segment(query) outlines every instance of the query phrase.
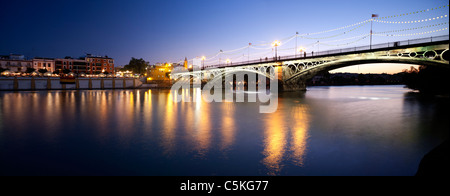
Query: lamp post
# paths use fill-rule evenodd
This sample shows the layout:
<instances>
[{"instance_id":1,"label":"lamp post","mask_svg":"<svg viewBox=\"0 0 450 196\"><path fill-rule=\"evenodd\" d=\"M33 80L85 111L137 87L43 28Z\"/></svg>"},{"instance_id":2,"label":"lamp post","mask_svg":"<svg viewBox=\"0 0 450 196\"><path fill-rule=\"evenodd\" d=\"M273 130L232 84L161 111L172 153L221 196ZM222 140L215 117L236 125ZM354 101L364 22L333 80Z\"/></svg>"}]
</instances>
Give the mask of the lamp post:
<instances>
[{"instance_id":1,"label":"lamp post","mask_svg":"<svg viewBox=\"0 0 450 196\"><path fill-rule=\"evenodd\" d=\"M202 69L204 69L204 64L206 57L204 56L203 55L201 59L202 61Z\"/></svg>"},{"instance_id":2,"label":"lamp post","mask_svg":"<svg viewBox=\"0 0 450 196\"><path fill-rule=\"evenodd\" d=\"M275 46L275 60L278 60L277 49L277 47L281 45L281 44L282 43L277 40L273 42L272 45L274 48Z\"/></svg>"},{"instance_id":3,"label":"lamp post","mask_svg":"<svg viewBox=\"0 0 450 196\"><path fill-rule=\"evenodd\" d=\"M373 28L373 24L374 18L378 18L380 16L377 14L372 14L371 23L370 38L370 51L372 48L372 42Z\"/></svg>"},{"instance_id":4,"label":"lamp post","mask_svg":"<svg viewBox=\"0 0 450 196\"><path fill-rule=\"evenodd\" d=\"M248 50L248 63L250 60L250 48L252 45L252 43L249 43Z\"/></svg>"},{"instance_id":5,"label":"lamp post","mask_svg":"<svg viewBox=\"0 0 450 196\"><path fill-rule=\"evenodd\" d=\"M301 53L306 51L306 49L302 47L299 48L295 51L298 52L301 54Z\"/></svg>"},{"instance_id":6,"label":"lamp post","mask_svg":"<svg viewBox=\"0 0 450 196\"><path fill-rule=\"evenodd\" d=\"M221 64L221 55L223 52L223 50L220 50L219 53L219 67Z\"/></svg>"},{"instance_id":7,"label":"lamp post","mask_svg":"<svg viewBox=\"0 0 450 196\"><path fill-rule=\"evenodd\" d=\"M296 43L295 47L297 50L298 41L297 42L298 38L298 34L299 34L297 31L295 37L296 35L296 41L295 45ZM295 59L297 56L297 51L296 49L295 52Z\"/></svg>"}]
</instances>

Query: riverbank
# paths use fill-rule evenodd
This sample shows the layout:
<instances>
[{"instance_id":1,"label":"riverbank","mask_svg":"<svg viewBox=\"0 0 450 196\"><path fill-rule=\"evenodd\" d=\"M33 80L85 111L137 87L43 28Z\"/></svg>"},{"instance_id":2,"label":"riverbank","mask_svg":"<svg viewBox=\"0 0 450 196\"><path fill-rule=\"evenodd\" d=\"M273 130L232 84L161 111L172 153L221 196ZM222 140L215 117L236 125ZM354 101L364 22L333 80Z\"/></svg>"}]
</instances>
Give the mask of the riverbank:
<instances>
[{"instance_id":1,"label":"riverbank","mask_svg":"<svg viewBox=\"0 0 450 196\"><path fill-rule=\"evenodd\" d=\"M424 157L421 162L417 173L416 176L443 176L441 177L448 176L450 173L450 156L449 158L450 150L449 141L447 138L447 140L435 148L426 155Z\"/></svg>"},{"instance_id":2,"label":"riverbank","mask_svg":"<svg viewBox=\"0 0 450 196\"><path fill-rule=\"evenodd\" d=\"M106 89L121 89L138 88L142 86L142 82L138 79L130 78L75 78L74 82L69 84L61 83L60 78L46 77L2 77L0 80L0 91L16 91L39 90L83 90Z\"/></svg>"},{"instance_id":3,"label":"riverbank","mask_svg":"<svg viewBox=\"0 0 450 196\"><path fill-rule=\"evenodd\" d=\"M347 73L331 73L325 72L327 73L322 73L316 76L307 82L307 86L338 86L361 85L404 85L405 83L403 80L403 73L391 74L369 74Z\"/></svg>"}]
</instances>

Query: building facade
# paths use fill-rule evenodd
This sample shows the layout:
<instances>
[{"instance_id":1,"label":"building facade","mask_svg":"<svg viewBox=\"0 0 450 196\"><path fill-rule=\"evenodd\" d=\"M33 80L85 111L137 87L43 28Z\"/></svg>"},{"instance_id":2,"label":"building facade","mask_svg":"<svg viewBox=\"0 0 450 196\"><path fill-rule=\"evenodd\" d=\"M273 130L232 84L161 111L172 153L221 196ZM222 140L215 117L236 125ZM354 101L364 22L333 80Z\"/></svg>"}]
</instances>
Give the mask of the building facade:
<instances>
[{"instance_id":1,"label":"building facade","mask_svg":"<svg viewBox=\"0 0 450 196\"><path fill-rule=\"evenodd\" d=\"M37 71L43 69L48 71L46 72L54 72L55 70L55 60L51 58L35 58L32 60L33 64L33 68Z\"/></svg>"},{"instance_id":2,"label":"building facade","mask_svg":"<svg viewBox=\"0 0 450 196\"><path fill-rule=\"evenodd\" d=\"M105 73L106 74L110 73L113 74L115 73L114 64L114 59L110 58L107 56L95 56L88 54L85 58L87 70L86 69L86 73L93 74Z\"/></svg>"},{"instance_id":3,"label":"building facade","mask_svg":"<svg viewBox=\"0 0 450 196\"><path fill-rule=\"evenodd\" d=\"M114 65L114 59L107 56L94 56L89 54L83 57L77 58L66 57L64 58L46 58L36 57L28 61L23 55L9 54L11 55L0 55L0 68L4 70L8 70L11 72L26 72L27 68L33 68L37 71L42 70L47 70L47 72L56 73L60 73L69 72L81 74L81 73L90 74L114 74L116 71Z\"/></svg>"},{"instance_id":4,"label":"building facade","mask_svg":"<svg viewBox=\"0 0 450 196\"><path fill-rule=\"evenodd\" d=\"M87 63L85 59L84 58L74 59L70 57L67 57L63 59L55 59L55 68L58 73L70 72L79 74L83 73L87 73Z\"/></svg>"},{"instance_id":5,"label":"building facade","mask_svg":"<svg viewBox=\"0 0 450 196\"><path fill-rule=\"evenodd\" d=\"M173 69L173 68L172 64L166 63L164 64L152 65L148 67L147 72L147 80L150 84L152 82L167 81L171 81L171 73Z\"/></svg>"},{"instance_id":6,"label":"building facade","mask_svg":"<svg viewBox=\"0 0 450 196\"><path fill-rule=\"evenodd\" d=\"M31 68L32 66L32 61L30 60L25 59L23 55L19 55L12 54L8 55L0 56L0 68L6 70L10 70L8 71L16 73L23 72L21 73L26 72L27 68Z\"/></svg>"}]
</instances>

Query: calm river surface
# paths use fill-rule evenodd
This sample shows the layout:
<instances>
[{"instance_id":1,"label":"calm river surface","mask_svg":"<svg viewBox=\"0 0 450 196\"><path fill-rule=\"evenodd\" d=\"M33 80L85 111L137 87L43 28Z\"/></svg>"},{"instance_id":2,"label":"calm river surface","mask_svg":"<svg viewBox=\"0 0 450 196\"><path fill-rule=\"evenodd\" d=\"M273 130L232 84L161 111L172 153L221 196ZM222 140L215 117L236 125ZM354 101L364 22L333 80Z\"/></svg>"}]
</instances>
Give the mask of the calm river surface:
<instances>
[{"instance_id":1,"label":"calm river surface","mask_svg":"<svg viewBox=\"0 0 450 196\"><path fill-rule=\"evenodd\" d=\"M347 86L343 87L310 87L307 92L279 93L278 110L271 114L259 114L259 103L207 103L203 102L173 103L170 90L139 90L0 92L0 175L111 175L186 176L197 175L240 176L279 175L283 176L352 175L415 175L422 157L447 138L449 127L449 98L421 99L418 95L400 86Z\"/></svg>"}]
</instances>

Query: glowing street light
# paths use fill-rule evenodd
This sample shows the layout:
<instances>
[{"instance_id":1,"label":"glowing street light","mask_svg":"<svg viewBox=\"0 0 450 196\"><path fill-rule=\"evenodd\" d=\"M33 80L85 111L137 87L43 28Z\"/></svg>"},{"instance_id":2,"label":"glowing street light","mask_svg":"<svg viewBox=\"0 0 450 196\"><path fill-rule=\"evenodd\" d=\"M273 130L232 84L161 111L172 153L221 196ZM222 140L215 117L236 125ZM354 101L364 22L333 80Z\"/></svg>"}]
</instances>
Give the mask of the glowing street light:
<instances>
[{"instance_id":1,"label":"glowing street light","mask_svg":"<svg viewBox=\"0 0 450 196\"><path fill-rule=\"evenodd\" d=\"M306 52L306 49L302 47L298 48L297 51L301 54L303 53L301 52ZM306 57L305 55L304 57Z\"/></svg>"},{"instance_id":2,"label":"glowing street light","mask_svg":"<svg viewBox=\"0 0 450 196\"><path fill-rule=\"evenodd\" d=\"M230 62L232 61L230 59L226 59L227 66Z\"/></svg>"},{"instance_id":3,"label":"glowing street light","mask_svg":"<svg viewBox=\"0 0 450 196\"><path fill-rule=\"evenodd\" d=\"M204 68L204 63L206 59L206 57L204 56L201 57L202 63L202 68Z\"/></svg>"},{"instance_id":4,"label":"glowing street light","mask_svg":"<svg viewBox=\"0 0 450 196\"><path fill-rule=\"evenodd\" d=\"M281 45L281 42L277 40L276 40L272 43L272 47L275 47L275 59L277 60L278 59L277 52L277 47Z\"/></svg>"}]
</instances>

